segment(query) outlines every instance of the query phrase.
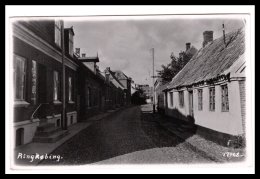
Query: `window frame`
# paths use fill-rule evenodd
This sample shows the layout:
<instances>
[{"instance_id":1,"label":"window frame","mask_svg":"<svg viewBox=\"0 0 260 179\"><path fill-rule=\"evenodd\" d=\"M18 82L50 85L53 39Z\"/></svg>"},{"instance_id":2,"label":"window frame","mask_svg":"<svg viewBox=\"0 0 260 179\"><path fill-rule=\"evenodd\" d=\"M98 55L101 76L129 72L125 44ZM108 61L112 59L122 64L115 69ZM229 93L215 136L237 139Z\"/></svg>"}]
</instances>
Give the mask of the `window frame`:
<instances>
[{"instance_id":1,"label":"window frame","mask_svg":"<svg viewBox=\"0 0 260 179\"><path fill-rule=\"evenodd\" d=\"M54 104L56 101L56 103L58 102L59 104L60 100L60 96L61 98L60 93L60 86L61 88L60 83L60 76L58 71L54 70L53 73L53 86L54 84L53 89L53 98ZM57 74L57 81L56 79L56 75L54 74ZM55 92L55 85L57 89ZM57 99L54 97L57 96ZM57 94L54 93L57 92ZM59 83L56 83L57 82Z\"/></svg>"},{"instance_id":2,"label":"window frame","mask_svg":"<svg viewBox=\"0 0 260 179\"><path fill-rule=\"evenodd\" d=\"M61 29L62 23L61 25L61 20L55 20L54 29L55 40L55 44L59 47L61 47L62 44L61 39Z\"/></svg>"},{"instance_id":3,"label":"window frame","mask_svg":"<svg viewBox=\"0 0 260 179\"><path fill-rule=\"evenodd\" d=\"M203 89L198 89L198 110L201 111L203 110Z\"/></svg>"},{"instance_id":4,"label":"window frame","mask_svg":"<svg viewBox=\"0 0 260 179\"><path fill-rule=\"evenodd\" d=\"M14 94L14 100L17 101L26 101L26 84L27 76L26 78L27 63L27 59L21 56L14 54L14 61L13 66L14 64L13 68L14 72L14 89L15 87ZM17 88L17 76L20 75L18 76L22 75L20 74L17 75L17 63L18 65L17 60L19 60L17 59L22 60L24 66L23 67L23 74L22 72L23 77L23 81L22 94L21 92L22 96L22 97L17 98L17 89L20 89L20 87Z\"/></svg>"},{"instance_id":5,"label":"window frame","mask_svg":"<svg viewBox=\"0 0 260 179\"><path fill-rule=\"evenodd\" d=\"M184 91L179 91L179 104L180 108L183 108L184 106Z\"/></svg>"},{"instance_id":6,"label":"window frame","mask_svg":"<svg viewBox=\"0 0 260 179\"><path fill-rule=\"evenodd\" d=\"M31 100L32 104L36 104L37 103L38 87L38 65L37 61L33 60L32 59L31 73L32 71L31 80L32 78L31 85ZM35 94L33 94L34 87L35 85ZM34 75L34 71L33 70L35 68L35 77L32 75ZM34 81L35 78L35 83ZM35 66L34 65L35 63Z\"/></svg>"},{"instance_id":7,"label":"window frame","mask_svg":"<svg viewBox=\"0 0 260 179\"><path fill-rule=\"evenodd\" d=\"M215 97L216 94L215 87L209 87L209 111L215 111L216 110Z\"/></svg>"},{"instance_id":8,"label":"window frame","mask_svg":"<svg viewBox=\"0 0 260 179\"><path fill-rule=\"evenodd\" d=\"M69 34L69 53L72 57L73 55L74 51L73 53L74 45L74 37L72 33L70 31Z\"/></svg>"},{"instance_id":9,"label":"window frame","mask_svg":"<svg viewBox=\"0 0 260 179\"><path fill-rule=\"evenodd\" d=\"M226 84L222 85L221 86L221 108L222 112L228 112L229 110L229 101L228 97L229 99L228 90L228 85Z\"/></svg>"},{"instance_id":10,"label":"window frame","mask_svg":"<svg viewBox=\"0 0 260 179\"><path fill-rule=\"evenodd\" d=\"M69 76L68 79L68 102L70 103L74 103L74 94L73 96L74 91L74 87L73 80L72 76Z\"/></svg>"},{"instance_id":11,"label":"window frame","mask_svg":"<svg viewBox=\"0 0 260 179\"><path fill-rule=\"evenodd\" d=\"M88 86L87 89L87 98L88 102L87 100L87 106L88 108L92 107L92 101L91 103L92 98L91 100L92 92L92 90L90 86Z\"/></svg>"},{"instance_id":12,"label":"window frame","mask_svg":"<svg viewBox=\"0 0 260 179\"><path fill-rule=\"evenodd\" d=\"M170 107L173 107L173 92L169 92L170 103Z\"/></svg>"}]
</instances>

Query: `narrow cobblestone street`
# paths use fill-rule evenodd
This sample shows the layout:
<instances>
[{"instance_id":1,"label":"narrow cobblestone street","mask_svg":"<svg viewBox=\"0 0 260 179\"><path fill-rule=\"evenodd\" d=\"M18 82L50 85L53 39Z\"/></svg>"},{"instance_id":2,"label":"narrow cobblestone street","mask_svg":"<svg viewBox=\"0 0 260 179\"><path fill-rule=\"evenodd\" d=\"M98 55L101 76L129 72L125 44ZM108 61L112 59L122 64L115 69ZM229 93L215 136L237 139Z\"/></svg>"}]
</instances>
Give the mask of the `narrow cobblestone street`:
<instances>
[{"instance_id":1,"label":"narrow cobblestone street","mask_svg":"<svg viewBox=\"0 0 260 179\"><path fill-rule=\"evenodd\" d=\"M175 135L165 130L154 120L150 104L147 105L131 107L116 113L111 116L95 123L78 134L70 140L55 150L52 154L56 155L60 155L64 158L58 162L54 160L46 160L40 163L40 165L78 165L94 163L105 164L134 163L132 164L141 163L176 163L211 162L211 160L200 154L196 153L181 139Z\"/></svg>"}]
</instances>

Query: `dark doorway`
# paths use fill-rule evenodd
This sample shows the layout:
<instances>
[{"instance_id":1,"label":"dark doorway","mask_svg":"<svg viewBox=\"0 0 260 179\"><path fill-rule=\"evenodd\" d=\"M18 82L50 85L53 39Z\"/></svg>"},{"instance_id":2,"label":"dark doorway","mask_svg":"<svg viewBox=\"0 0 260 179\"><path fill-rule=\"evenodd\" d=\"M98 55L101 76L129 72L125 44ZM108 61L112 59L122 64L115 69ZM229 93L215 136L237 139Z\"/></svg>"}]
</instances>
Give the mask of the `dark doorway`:
<instances>
[{"instance_id":1,"label":"dark doorway","mask_svg":"<svg viewBox=\"0 0 260 179\"><path fill-rule=\"evenodd\" d=\"M38 86L39 92L39 102L41 103L45 103L47 98L46 97L47 93L46 95L47 90L46 89L47 85L46 81L47 83L47 74L46 67L43 65L39 64L38 66L40 67L38 68L39 74L39 80L38 84L39 88Z\"/></svg>"},{"instance_id":2,"label":"dark doorway","mask_svg":"<svg viewBox=\"0 0 260 179\"><path fill-rule=\"evenodd\" d=\"M16 130L16 146L19 146L24 144L24 128L20 128Z\"/></svg>"}]
</instances>

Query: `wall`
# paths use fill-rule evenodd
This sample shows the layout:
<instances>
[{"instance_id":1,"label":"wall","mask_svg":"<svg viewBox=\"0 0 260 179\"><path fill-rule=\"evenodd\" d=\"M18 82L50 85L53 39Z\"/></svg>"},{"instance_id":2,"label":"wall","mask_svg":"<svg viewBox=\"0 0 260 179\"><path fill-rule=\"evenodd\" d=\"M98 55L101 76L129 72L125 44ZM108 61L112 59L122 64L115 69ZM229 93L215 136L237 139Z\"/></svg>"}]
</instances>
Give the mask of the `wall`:
<instances>
[{"instance_id":1,"label":"wall","mask_svg":"<svg viewBox=\"0 0 260 179\"><path fill-rule=\"evenodd\" d=\"M212 129L219 132L228 134L233 135L238 135L242 134L242 120L241 115L240 96L239 85L238 81L234 81L227 83L228 87L229 103L229 112L221 112L221 88L220 84L215 86L215 111L209 111L209 86L203 87L203 110L201 111L198 110L198 97L197 88L193 90L193 102L194 116L195 124L207 128ZM177 91L172 90L174 93L174 103L173 107L170 106L169 99L169 91L168 94L168 103L169 107L167 110L168 115L184 119L189 115L189 103L188 92L186 89L184 92L184 107L182 108L179 107L179 97Z\"/></svg>"},{"instance_id":2,"label":"wall","mask_svg":"<svg viewBox=\"0 0 260 179\"><path fill-rule=\"evenodd\" d=\"M182 107L180 107L179 100L179 92L175 90L170 90L172 91L167 92L167 96L168 102L167 100L168 109L166 109L166 113L167 115L175 117L179 119L187 120L186 117L188 114L189 116L188 99L188 91L184 90L184 106ZM173 106L171 106L170 101L170 92L173 92Z\"/></svg>"},{"instance_id":3,"label":"wall","mask_svg":"<svg viewBox=\"0 0 260 179\"><path fill-rule=\"evenodd\" d=\"M26 27L30 29L33 33L37 34L37 36L41 37L43 39L53 46L58 50L60 50L60 49L54 42L55 34L54 29L55 25L55 21L53 20L29 20L31 21L26 20L24 21L18 21L20 22L16 24L21 24Z\"/></svg>"},{"instance_id":4,"label":"wall","mask_svg":"<svg viewBox=\"0 0 260 179\"><path fill-rule=\"evenodd\" d=\"M106 85L104 80L101 79L82 64L81 63L78 73L78 95L80 100L79 119L80 120L86 120L90 117L101 112L102 111L106 109L105 97L105 93L107 89L107 85ZM92 92L92 95L95 91L97 96L98 97L94 98L93 94L91 99L89 99L87 93L87 88L90 87ZM95 100L96 104L97 105L88 106L88 105L89 100L93 104Z\"/></svg>"},{"instance_id":5,"label":"wall","mask_svg":"<svg viewBox=\"0 0 260 179\"><path fill-rule=\"evenodd\" d=\"M246 123L245 125L246 113L246 92L245 85L246 81L239 81L240 97L241 111L242 119L243 133L245 133Z\"/></svg>"},{"instance_id":6,"label":"wall","mask_svg":"<svg viewBox=\"0 0 260 179\"><path fill-rule=\"evenodd\" d=\"M33 138L38 125L39 125L39 119L34 119L33 121L29 121L29 120L21 122L16 123L15 122L13 127L14 131L14 145L15 147L16 137L16 131L21 128L25 129L24 130L23 139L22 138L23 144L26 144L31 142Z\"/></svg>"}]
</instances>

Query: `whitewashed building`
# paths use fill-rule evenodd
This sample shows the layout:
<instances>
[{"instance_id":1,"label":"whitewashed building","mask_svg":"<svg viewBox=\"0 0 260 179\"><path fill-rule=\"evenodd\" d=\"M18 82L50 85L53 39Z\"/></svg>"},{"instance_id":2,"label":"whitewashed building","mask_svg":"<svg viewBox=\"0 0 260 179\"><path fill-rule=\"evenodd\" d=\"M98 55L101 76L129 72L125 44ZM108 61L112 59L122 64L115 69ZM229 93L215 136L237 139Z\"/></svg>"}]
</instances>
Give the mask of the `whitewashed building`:
<instances>
[{"instance_id":1,"label":"whitewashed building","mask_svg":"<svg viewBox=\"0 0 260 179\"><path fill-rule=\"evenodd\" d=\"M194 122L196 124L198 133L223 145L229 145L231 141L236 140L238 136L244 136L245 130L245 76L246 60L244 55L245 51L245 46L244 29L239 29L239 30L226 34L225 37L221 37L213 41L213 31L205 31L203 34L204 37L203 46L193 57L178 74L174 77L165 90L165 98L167 102L165 111L166 115L185 120Z\"/></svg>"}]
</instances>

